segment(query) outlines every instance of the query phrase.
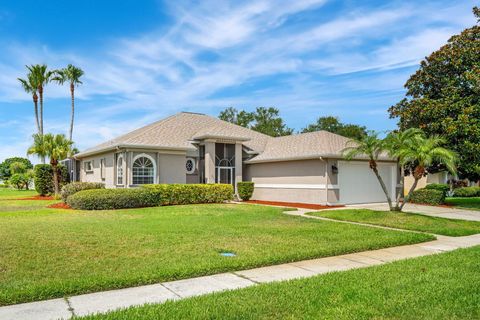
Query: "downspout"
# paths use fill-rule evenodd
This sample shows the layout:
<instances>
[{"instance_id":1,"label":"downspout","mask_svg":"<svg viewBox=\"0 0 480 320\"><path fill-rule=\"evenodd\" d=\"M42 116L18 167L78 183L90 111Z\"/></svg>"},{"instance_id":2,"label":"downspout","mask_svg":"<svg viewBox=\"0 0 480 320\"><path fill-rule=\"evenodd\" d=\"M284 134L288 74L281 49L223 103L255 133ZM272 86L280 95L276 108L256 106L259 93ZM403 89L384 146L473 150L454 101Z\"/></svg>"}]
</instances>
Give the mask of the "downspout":
<instances>
[{"instance_id":1,"label":"downspout","mask_svg":"<svg viewBox=\"0 0 480 320\"><path fill-rule=\"evenodd\" d=\"M328 205L328 189L328 161L324 159L321 157L319 157L319 161L320 160L324 162L325 162L325 205Z\"/></svg>"}]
</instances>

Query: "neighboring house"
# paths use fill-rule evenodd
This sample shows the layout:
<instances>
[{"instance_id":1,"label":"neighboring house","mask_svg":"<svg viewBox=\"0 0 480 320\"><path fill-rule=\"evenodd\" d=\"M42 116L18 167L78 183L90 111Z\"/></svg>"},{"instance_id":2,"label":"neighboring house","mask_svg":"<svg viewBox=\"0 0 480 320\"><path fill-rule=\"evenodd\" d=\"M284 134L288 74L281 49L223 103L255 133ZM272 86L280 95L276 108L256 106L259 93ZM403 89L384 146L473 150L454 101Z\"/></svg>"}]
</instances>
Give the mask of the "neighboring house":
<instances>
[{"instance_id":1,"label":"neighboring house","mask_svg":"<svg viewBox=\"0 0 480 320\"><path fill-rule=\"evenodd\" d=\"M253 199L262 200L319 204L340 204L372 202L382 202L386 200L378 182L364 158L348 162L342 159L342 151L346 146L349 139L329 132L323 131L274 138L203 114L182 112L111 140L75 155L77 161L73 164L76 180L96 182L104 182L108 188L123 188L154 183L226 183L235 185L239 181L245 180L255 182ZM390 158L382 157L378 168L392 197L397 191L399 173L397 163Z\"/></svg>"},{"instance_id":2,"label":"neighboring house","mask_svg":"<svg viewBox=\"0 0 480 320\"><path fill-rule=\"evenodd\" d=\"M449 172L443 171L441 172L429 174L427 176L423 177L419 180L415 189L416 190L424 188L427 184L435 183L446 184L447 184L450 178L451 178L448 173ZM409 175L404 177L404 194L407 194L413 185L414 181L413 175Z\"/></svg>"}]
</instances>

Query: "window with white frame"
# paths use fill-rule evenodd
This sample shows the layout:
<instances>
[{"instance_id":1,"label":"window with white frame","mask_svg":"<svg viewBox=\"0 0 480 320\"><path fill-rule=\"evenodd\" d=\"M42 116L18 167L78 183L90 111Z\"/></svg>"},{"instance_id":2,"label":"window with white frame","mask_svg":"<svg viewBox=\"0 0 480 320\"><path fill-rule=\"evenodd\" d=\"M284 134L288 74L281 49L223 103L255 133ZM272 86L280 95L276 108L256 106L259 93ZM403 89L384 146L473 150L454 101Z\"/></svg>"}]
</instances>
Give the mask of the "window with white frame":
<instances>
[{"instance_id":1,"label":"window with white frame","mask_svg":"<svg viewBox=\"0 0 480 320\"><path fill-rule=\"evenodd\" d=\"M121 155L119 155L117 159L116 171L117 175L117 185L123 185L123 156Z\"/></svg>"},{"instance_id":2,"label":"window with white frame","mask_svg":"<svg viewBox=\"0 0 480 320\"><path fill-rule=\"evenodd\" d=\"M84 164L84 169L86 173L90 173L93 172L93 161L85 161Z\"/></svg>"},{"instance_id":3,"label":"window with white frame","mask_svg":"<svg viewBox=\"0 0 480 320\"><path fill-rule=\"evenodd\" d=\"M149 156L145 155L140 155L135 158L133 162L132 169L132 181L134 185L149 184L153 184L155 180L155 166L153 160Z\"/></svg>"}]
</instances>

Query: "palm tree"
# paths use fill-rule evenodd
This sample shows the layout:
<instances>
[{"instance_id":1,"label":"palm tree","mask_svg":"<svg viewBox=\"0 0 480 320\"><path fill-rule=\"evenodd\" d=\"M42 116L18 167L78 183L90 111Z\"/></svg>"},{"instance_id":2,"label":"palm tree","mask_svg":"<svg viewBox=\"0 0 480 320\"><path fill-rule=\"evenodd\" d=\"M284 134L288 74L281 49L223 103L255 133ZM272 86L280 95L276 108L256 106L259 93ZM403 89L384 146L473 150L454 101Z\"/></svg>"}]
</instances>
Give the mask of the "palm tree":
<instances>
[{"instance_id":1,"label":"palm tree","mask_svg":"<svg viewBox=\"0 0 480 320\"><path fill-rule=\"evenodd\" d=\"M59 170L58 165L60 160L62 160L71 156L73 142L67 139L64 134L59 134L55 135L48 133L49 134L41 135L37 134L33 135L34 141L33 145L28 149L27 154L29 155L33 154L46 156L50 158L50 165L52 166L53 176L53 180L55 196L58 197L60 192L59 183Z\"/></svg>"},{"instance_id":2,"label":"palm tree","mask_svg":"<svg viewBox=\"0 0 480 320\"><path fill-rule=\"evenodd\" d=\"M50 81L54 71L49 71L47 65L43 64L38 64L36 65L26 66L29 71L33 81L36 83L40 102L39 123L40 130L40 134L43 135L44 130L43 121L43 102L44 88Z\"/></svg>"},{"instance_id":3,"label":"palm tree","mask_svg":"<svg viewBox=\"0 0 480 320\"><path fill-rule=\"evenodd\" d=\"M415 189L419 181L427 172L427 168L436 163L439 163L444 165L450 173L455 174L456 172L456 164L457 158L456 153L441 146L445 144L445 138L438 136L433 136L428 138L418 135L413 139L411 139L394 153L392 154L397 157L402 165L409 164L414 164L413 174L414 182L408 193L400 206L400 211L408 201L412 193Z\"/></svg>"},{"instance_id":4,"label":"palm tree","mask_svg":"<svg viewBox=\"0 0 480 320\"><path fill-rule=\"evenodd\" d=\"M425 138L425 133L421 129L415 128L410 128L404 131L394 132L390 132L384 140L386 148L388 149L389 155L397 159L397 163L401 160L396 157L396 153L407 145L413 142L411 141L418 138ZM398 192L395 203L394 211L401 211L400 206L400 200L403 194L404 176L404 165L400 164L400 182L402 186L402 191Z\"/></svg>"},{"instance_id":5,"label":"palm tree","mask_svg":"<svg viewBox=\"0 0 480 320\"><path fill-rule=\"evenodd\" d=\"M37 129L37 133L41 133L40 126L38 108L38 94L37 96L38 84L34 81L36 80L32 73L31 72L27 75L27 79L18 78L23 88L26 93L32 94L33 101L34 105L34 111Z\"/></svg>"},{"instance_id":6,"label":"palm tree","mask_svg":"<svg viewBox=\"0 0 480 320\"><path fill-rule=\"evenodd\" d=\"M66 82L69 82L70 86L71 100L71 117L69 135L69 139L72 140L73 133L74 119L75 108L74 99L74 95L75 87L83 83L80 81L80 77L84 74L83 70L70 64L67 67L56 71L53 80L57 82L62 85Z\"/></svg>"},{"instance_id":7,"label":"palm tree","mask_svg":"<svg viewBox=\"0 0 480 320\"><path fill-rule=\"evenodd\" d=\"M394 211L395 209L392 204L392 200L390 196L386 186L378 170L378 160L381 155L385 155L387 150L386 144L384 140L378 138L378 133L373 131L369 131L366 136L361 139L352 139L347 143L353 145L345 148L342 152L346 160L352 160L353 158L365 156L369 159L369 166L372 170L377 178L381 186L384 193L385 193L390 210Z\"/></svg>"}]
</instances>

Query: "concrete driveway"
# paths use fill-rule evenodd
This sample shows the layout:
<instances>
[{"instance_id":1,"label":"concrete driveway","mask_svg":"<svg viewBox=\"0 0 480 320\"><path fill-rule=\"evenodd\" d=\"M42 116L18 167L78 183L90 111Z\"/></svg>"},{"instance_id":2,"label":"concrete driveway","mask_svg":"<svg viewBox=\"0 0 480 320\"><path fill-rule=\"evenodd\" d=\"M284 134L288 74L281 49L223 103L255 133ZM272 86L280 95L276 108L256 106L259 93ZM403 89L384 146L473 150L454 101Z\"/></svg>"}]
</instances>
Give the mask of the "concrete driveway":
<instances>
[{"instance_id":1,"label":"concrete driveway","mask_svg":"<svg viewBox=\"0 0 480 320\"><path fill-rule=\"evenodd\" d=\"M422 214L432 216L455 219L467 220L476 221L480 221L480 210L471 210L454 208L435 206L420 205L416 204L411 204L407 203L402 211ZM389 211L388 203L366 203L368 204L363 204L347 205L346 207L350 208L367 209L383 211Z\"/></svg>"}]
</instances>

